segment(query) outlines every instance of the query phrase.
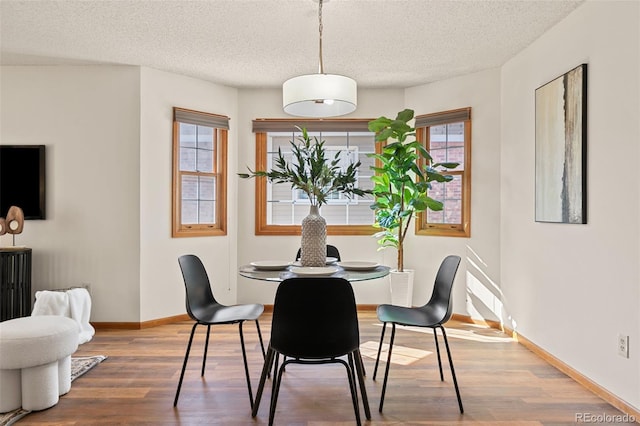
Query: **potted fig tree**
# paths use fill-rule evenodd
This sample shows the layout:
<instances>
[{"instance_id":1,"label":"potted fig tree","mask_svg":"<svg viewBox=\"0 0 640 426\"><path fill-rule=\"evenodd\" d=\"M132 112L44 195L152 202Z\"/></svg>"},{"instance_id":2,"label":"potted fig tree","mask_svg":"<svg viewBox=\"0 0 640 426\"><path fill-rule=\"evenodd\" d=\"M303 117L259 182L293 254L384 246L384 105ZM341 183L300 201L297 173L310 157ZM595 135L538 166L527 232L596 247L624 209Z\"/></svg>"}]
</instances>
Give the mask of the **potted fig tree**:
<instances>
[{"instance_id":1,"label":"potted fig tree","mask_svg":"<svg viewBox=\"0 0 640 426\"><path fill-rule=\"evenodd\" d=\"M372 191L374 200L371 208L375 210L375 227L382 229L374 235L378 240L380 250L390 247L397 249L397 268L391 272L391 292L393 304L410 306L413 289L413 271L404 268L404 243L412 220L417 213L429 210L439 211L443 209L443 203L430 197L428 193L432 182L445 183L451 181L453 177L441 172L457 167L459 163L435 163L427 150L416 138L416 130L409 123L414 117L414 110L406 109L398 113L395 120L382 116L368 123L369 130L376 133L376 143L384 144L380 153L369 155L377 160L376 165L371 168L376 172L372 178L374 186Z\"/></svg>"}]
</instances>

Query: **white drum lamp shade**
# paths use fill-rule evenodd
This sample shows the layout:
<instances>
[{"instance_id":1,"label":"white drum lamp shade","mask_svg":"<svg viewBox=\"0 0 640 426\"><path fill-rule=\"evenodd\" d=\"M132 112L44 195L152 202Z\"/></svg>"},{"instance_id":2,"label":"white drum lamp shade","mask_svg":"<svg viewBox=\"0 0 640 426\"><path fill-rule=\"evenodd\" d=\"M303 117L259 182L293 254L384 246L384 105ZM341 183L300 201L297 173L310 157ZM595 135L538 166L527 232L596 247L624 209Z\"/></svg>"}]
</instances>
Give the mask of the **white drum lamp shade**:
<instances>
[{"instance_id":1,"label":"white drum lamp shade","mask_svg":"<svg viewBox=\"0 0 640 426\"><path fill-rule=\"evenodd\" d=\"M283 83L283 108L285 113L296 116L317 118L341 116L355 111L357 104L357 83L349 77L333 74L325 74L322 56L322 12L323 0L313 0L318 2L319 40L319 69L317 74L309 74L291 78Z\"/></svg>"},{"instance_id":2,"label":"white drum lamp shade","mask_svg":"<svg viewBox=\"0 0 640 426\"><path fill-rule=\"evenodd\" d=\"M287 114L304 117L331 117L344 115L355 111L357 104L357 83L351 78L341 75L317 73L295 77L283 82L283 108Z\"/></svg>"}]
</instances>

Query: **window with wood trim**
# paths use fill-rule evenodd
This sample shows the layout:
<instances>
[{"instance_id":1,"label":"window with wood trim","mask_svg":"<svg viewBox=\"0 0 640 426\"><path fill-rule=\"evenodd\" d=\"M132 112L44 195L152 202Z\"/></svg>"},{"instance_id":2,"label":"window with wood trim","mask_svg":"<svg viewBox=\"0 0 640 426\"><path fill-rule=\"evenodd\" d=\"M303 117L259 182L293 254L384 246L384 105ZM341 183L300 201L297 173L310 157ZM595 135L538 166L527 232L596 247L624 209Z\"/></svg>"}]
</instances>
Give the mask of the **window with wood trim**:
<instances>
[{"instance_id":1,"label":"window with wood trim","mask_svg":"<svg viewBox=\"0 0 640 426\"><path fill-rule=\"evenodd\" d=\"M464 237L470 237L471 197L471 107L454 110L417 116L415 120L417 139L422 142L433 158L433 163L450 162L456 162L460 165L454 169L448 169L443 174L453 175L453 180L446 183L432 183L432 187L429 191L429 196L442 202L444 206L442 211L433 211L429 210L418 215L416 222L416 234L421 235Z\"/></svg>"},{"instance_id":2,"label":"window with wood trim","mask_svg":"<svg viewBox=\"0 0 640 426\"><path fill-rule=\"evenodd\" d=\"M172 219L172 237L189 237L226 235L227 208L226 201L227 171L227 159L228 117L174 107L173 138L173 175L172 190L173 194Z\"/></svg>"},{"instance_id":3,"label":"window with wood trim","mask_svg":"<svg viewBox=\"0 0 640 426\"><path fill-rule=\"evenodd\" d=\"M325 142L328 157L332 158L338 152L345 167L350 163L361 162L358 172L358 187L364 189L372 189L371 179L373 160L366 155L375 152L375 134L368 130L369 119L326 119L320 120L298 119L258 119L253 121L253 130L256 136L256 162L254 170L271 170L279 148L287 159L291 158L290 141L295 140L301 134L297 127L307 129L309 136ZM269 182L265 177L255 178L256 192L255 235L300 235L302 219L309 214L310 204L302 192L291 188L290 184L278 184ZM370 207L373 202L372 197L358 197L348 198L340 194L335 194L327 203L320 208L320 212L327 222L327 235L371 235L377 231L373 226L374 214Z\"/></svg>"}]
</instances>

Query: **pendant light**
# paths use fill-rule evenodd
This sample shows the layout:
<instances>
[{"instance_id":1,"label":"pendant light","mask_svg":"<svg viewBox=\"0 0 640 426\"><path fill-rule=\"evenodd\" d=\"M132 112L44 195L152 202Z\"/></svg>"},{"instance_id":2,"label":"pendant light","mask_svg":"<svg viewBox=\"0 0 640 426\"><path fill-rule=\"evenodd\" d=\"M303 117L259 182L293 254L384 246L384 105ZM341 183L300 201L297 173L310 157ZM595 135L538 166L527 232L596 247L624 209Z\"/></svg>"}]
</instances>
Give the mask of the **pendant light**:
<instances>
[{"instance_id":1,"label":"pendant light","mask_svg":"<svg viewBox=\"0 0 640 426\"><path fill-rule=\"evenodd\" d=\"M357 85L354 79L340 75L324 73L322 53L322 12L323 0L319 0L319 73L303 75L289 79L283 83L283 108L287 114L304 117L333 117L347 114L355 111L357 103Z\"/></svg>"}]
</instances>

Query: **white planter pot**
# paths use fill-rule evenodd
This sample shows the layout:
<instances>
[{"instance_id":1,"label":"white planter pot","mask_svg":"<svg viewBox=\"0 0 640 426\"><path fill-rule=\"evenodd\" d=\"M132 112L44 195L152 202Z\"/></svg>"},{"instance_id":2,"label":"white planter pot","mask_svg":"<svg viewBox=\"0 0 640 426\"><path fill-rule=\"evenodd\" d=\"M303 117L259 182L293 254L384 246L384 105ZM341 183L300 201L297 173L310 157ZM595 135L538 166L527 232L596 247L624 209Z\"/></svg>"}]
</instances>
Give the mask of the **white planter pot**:
<instances>
[{"instance_id":1,"label":"white planter pot","mask_svg":"<svg viewBox=\"0 0 640 426\"><path fill-rule=\"evenodd\" d=\"M414 274L414 270L409 270L405 269L402 273L394 270L390 271L390 280L391 304L400 306L411 307L412 305L413 290Z\"/></svg>"}]
</instances>

